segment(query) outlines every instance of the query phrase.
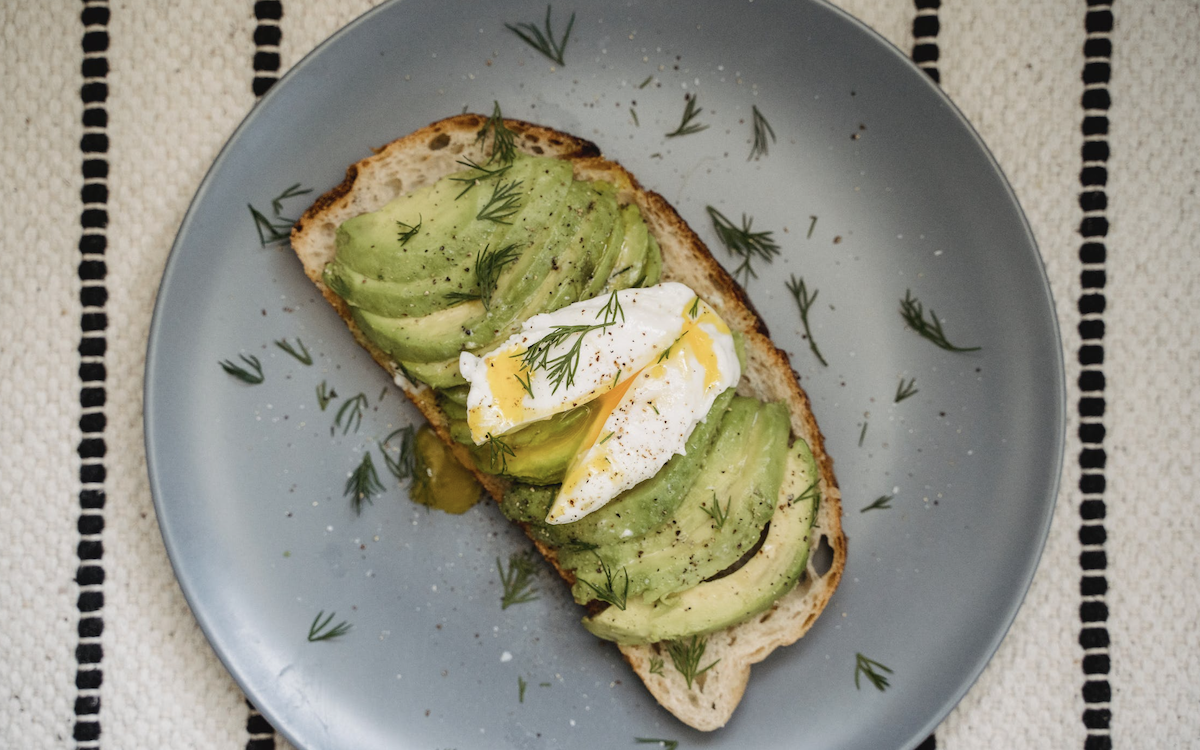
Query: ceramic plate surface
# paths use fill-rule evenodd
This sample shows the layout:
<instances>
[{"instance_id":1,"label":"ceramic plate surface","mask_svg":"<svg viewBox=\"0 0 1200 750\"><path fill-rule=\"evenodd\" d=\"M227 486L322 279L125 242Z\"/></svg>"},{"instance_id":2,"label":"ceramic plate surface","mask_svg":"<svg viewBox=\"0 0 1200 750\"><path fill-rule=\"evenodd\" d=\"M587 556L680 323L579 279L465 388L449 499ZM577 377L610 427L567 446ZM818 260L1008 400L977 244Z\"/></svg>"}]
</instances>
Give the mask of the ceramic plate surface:
<instances>
[{"instance_id":1,"label":"ceramic plate surface","mask_svg":"<svg viewBox=\"0 0 1200 750\"><path fill-rule=\"evenodd\" d=\"M939 90L898 51L840 11L818 2L579 3L564 66L554 66L505 29L505 22L543 21L544 3L410 0L384 5L343 29L294 68L247 117L214 164L183 223L162 283L149 344L145 417L152 486L165 543L187 599L214 648L256 706L302 749L634 747L636 737L678 739L682 748L913 748L970 687L1002 639L1028 587L1046 536L1057 487L1064 432L1064 378L1054 311L1038 252L1012 192L979 138ZM565 587L547 571L538 578L540 599L502 610L496 560L529 545L490 503L457 517L417 507L384 469L376 443L417 416L315 291L286 245L261 245L247 203L275 222L271 200L296 183L315 192L281 200L280 215L293 218L371 149L446 115L490 111L495 100L507 114L589 138L673 204L731 269L736 264L717 243L705 206L773 233L782 253L748 282L749 293L810 394L843 490L849 560L840 590L808 636L755 668L744 700L726 729L708 734L691 731L659 708L613 647L587 634ZM972 353L944 352L905 327L898 310L907 291L936 312L953 344L983 347ZM389 489L356 516L342 492L349 473L370 449ZM820 295L809 313L810 332L829 366L816 360L785 282L793 273ZM858 652L893 669L887 691L853 684ZM308 643L308 625L321 610L353 625L338 641ZM750 161L752 105L764 113L776 136L766 157ZM251 387L223 373L219 361L257 356L266 381ZM686 94L697 94L702 132L667 140L680 121ZM368 404L358 429L333 429L337 409L361 392ZM272 343L299 338L315 360L307 367ZM322 383L338 397L323 411L315 394ZM570 9L556 5L553 23L561 32ZM896 404L902 380L918 392ZM861 511L886 494L891 508Z\"/></svg>"}]
</instances>

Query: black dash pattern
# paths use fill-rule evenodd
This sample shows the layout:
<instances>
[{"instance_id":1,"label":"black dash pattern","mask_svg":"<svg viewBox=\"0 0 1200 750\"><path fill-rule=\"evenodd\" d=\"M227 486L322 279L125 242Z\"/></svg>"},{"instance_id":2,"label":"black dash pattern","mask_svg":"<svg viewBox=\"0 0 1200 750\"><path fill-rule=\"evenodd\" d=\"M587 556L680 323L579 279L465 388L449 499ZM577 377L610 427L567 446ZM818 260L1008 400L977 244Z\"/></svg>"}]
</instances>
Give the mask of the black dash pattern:
<instances>
[{"instance_id":1,"label":"black dash pattern","mask_svg":"<svg viewBox=\"0 0 1200 750\"><path fill-rule=\"evenodd\" d=\"M1104 349L1109 219L1106 189L1110 152L1108 138L1111 95L1108 87L1111 75L1113 14L1110 0L1085 0L1082 29L1084 33L1082 77L1082 137L1079 205L1082 213L1079 226L1080 294L1078 301L1080 346L1077 357L1080 365L1078 413L1081 448L1076 458L1080 469L1079 541L1080 545L1080 646L1083 653L1080 688L1085 707L1082 717L1085 733L1084 750L1112 750L1111 727L1110 647L1106 541L1106 467L1105 430L1106 388Z\"/></svg>"}]
</instances>

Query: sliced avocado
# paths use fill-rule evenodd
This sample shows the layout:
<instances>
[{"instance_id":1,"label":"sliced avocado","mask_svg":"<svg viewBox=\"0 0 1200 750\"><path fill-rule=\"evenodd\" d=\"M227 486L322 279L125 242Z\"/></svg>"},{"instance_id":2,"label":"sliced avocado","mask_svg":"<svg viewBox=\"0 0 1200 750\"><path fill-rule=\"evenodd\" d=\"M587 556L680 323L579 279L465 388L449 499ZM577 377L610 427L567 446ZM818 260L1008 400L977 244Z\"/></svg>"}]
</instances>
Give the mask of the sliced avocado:
<instances>
[{"instance_id":1,"label":"sliced avocado","mask_svg":"<svg viewBox=\"0 0 1200 750\"><path fill-rule=\"evenodd\" d=\"M446 401L449 401L464 407L466 406L469 393L469 386L465 385L439 390L439 397Z\"/></svg>"},{"instance_id":2,"label":"sliced avocado","mask_svg":"<svg viewBox=\"0 0 1200 750\"><path fill-rule=\"evenodd\" d=\"M603 235L605 239L602 247L588 256L595 261L589 278L580 294L579 299L591 299L599 295L604 288L611 273L616 268L615 264L624 247L624 240L626 228L625 213L616 202L615 187L606 182L593 183L597 193L597 201L603 203L604 208L611 211L612 221L611 227L606 232L602 227L598 231L598 235Z\"/></svg>"},{"instance_id":3,"label":"sliced avocado","mask_svg":"<svg viewBox=\"0 0 1200 750\"><path fill-rule=\"evenodd\" d=\"M641 287L650 287L660 282L663 263L660 246L653 236L648 237L647 259L644 268L644 276L637 281L636 286Z\"/></svg>"},{"instance_id":4,"label":"sliced avocado","mask_svg":"<svg viewBox=\"0 0 1200 750\"><path fill-rule=\"evenodd\" d=\"M705 418L694 428L685 445L685 452L672 457L656 475L619 495L603 507L572 523L557 525L546 524L545 519L556 492L528 493L522 490L507 493L501 506L507 516L511 510L524 514L519 519L536 527L539 538L555 547L567 545L605 545L640 537L662 524L673 514L696 479L714 438L724 421L729 403L734 398L734 389L728 389L717 397Z\"/></svg>"},{"instance_id":5,"label":"sliced avocado","mask_svg":"<svg viewBox=\"0 0 1200 750\"><path fill-rule=\"evenodd\" d=\"M641 594L652 601L697 584L733 564L754 545L774 510L774 503L783 475L789 428L788 412L782 403L766 404L751 398L735 397L698 475L677 509L665 523L644 536L587 550L561 549L558 560L565 569L574 570L577 580L572 592L581 604L595 598L593 586L602 586L606 582L603 566L614 575L628 575L630 596Z\"/></svg>"},{"instance_id":6,"label":"sliced avocado","mask_svg":"<svg viewBox=\"0 0 1200 750\"><path fill-rule=\"evenodd\" d=\"M574 235L580 222L575 201L586 201L586 192L576 188L570 177L570 167L557 160L519 160L513 165L537 161L542 169L531 174L529 193L507 232L490 250L496 252L503 249L499 243L514 244L519 257L501 271L488 309L479 300L463 302L425 316L394 318L371 310L352 307L355 319L368 329L368 336L397 359L431 362L449 359L464 349L473 350L505 337L520 311L539 297L535 291L553 277L552 260L555 248L563 239ZM474 274L475 252L483 248L482 244L472 249L467 288L478 290ZM476 220L486 225L494 222Z\"/></svg>"},{"instance_id":7,"label":"sliced avocado","mask_svg":"<svg viewBox=\"0 0 1200 750\"><path fill-rule=\"evenodd\" d=\"M742 566L728 575L704 582L671 597L654 602L638 596L629 597L623 610L613 606L583 620L584 626L598 637L624 644L640 644L679 639L720 630L750 618L764 611L795 586L806 566L811 545L811 531L819 498L816 466L808 446L798 438L787 455L784 478L766 537L758 551Z\"/></svg>"},{"instance_id":8,"label":"sliced avocado","mask_svg":"<svg viewBox=\"0 0 1200 750\"><path fill-rule=\"evenodd\" d=\"M614 267L607 280L602 293L633 287L644 275L644 270L647 260L649 234L644 221L636 205L631 203L621 208L624 230L620 251L615 259Z\"/></svg>"},{"instance_id":9,"label":"sliced avocado","mask_svg":"<svg viewBox=\"0 0 1200 750\"><path fill-rule=\"evenodd\" d=\"M594 401L536 422L504 435L503 441L513 453L493 462L492 448L487 444L476 446L472 439L470 429L465 420L465 408L462 419L451 421L450 428L452 438L469 447L479 468L484 472L503 475L529 485L546 485L561 482L570 461L574 458L587 434L591 419L598 407Z\"/></svg>"},{"instance_id":10,"label":"sliced avocado","mask_svg":"<svg viewBox=\"0 0 1200 750\"><path fill-rule=\"evenodd\" d=\"M475 217L486 197L478 188L459 199L454 198L462 190L459 183L444 179L431 185L397 198L376 211L351 218L338 227L336 239L336 256L340 264L367 277L389 282L423 281L427 290L431 281L455 274L463 265L472 262L476 248L488 243L494 234L504 233L506 226L476 221ZM405 242L400 235L404 228L397 221L409 227L420 225L420 230Z\"/></svg>"},{"instance_id":11,"label":"sliced avocado","mask_svg":"<svg viewBox=\"0 0 1200 750\"><path fill-rule=\"evenodd\" d=\"M440 362L424 363L398 360L398 364L409 379L426 384L436 389L442 389L465 385L467 381L460 374L458 357Z\"/></svg>"}]
</instances>

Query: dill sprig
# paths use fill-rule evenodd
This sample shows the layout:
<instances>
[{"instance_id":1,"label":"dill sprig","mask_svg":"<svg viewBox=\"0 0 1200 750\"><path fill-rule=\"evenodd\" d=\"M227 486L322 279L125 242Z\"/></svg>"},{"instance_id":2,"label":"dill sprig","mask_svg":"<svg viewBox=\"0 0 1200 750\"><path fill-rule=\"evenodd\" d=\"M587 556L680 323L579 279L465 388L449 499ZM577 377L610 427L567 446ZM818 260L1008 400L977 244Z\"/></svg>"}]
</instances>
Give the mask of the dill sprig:
<instances>
[{"instance_id":1,"label":"dill sprig","mask_svg":"<svg viewBox=\"0 0 1200 750\"><path fill-rule=\"evenodd\" d=\"M364 393L360 393L344 403L337 412L334 423L331 427L331 435L338 428L342 429L343 436L349 433L352 425L355 432L359 430L363 416L363 411L368 405L368 400Z\"/></svg>"},{"instance_id":2,"label":"dill sprig","mask_svg":"<svg viewBox=\"0 0 1200 750\"><path fill-rule=\"evenodd\" d=\"M260 245L264 247L270 244L285 241L289 238L294 219L286 218L281 215L283 210L282 201L310 193L312 189L300 189L300 182L290 186L281 193L271 200L273 218L268 217L251 204L247 204L260 240Z\"/></svg>"},{"instance_id":3,"label":"dill sprig","mask_svg":"<svg viewBox=\"0 0 1200 750\"><path fill-rule=\"evenodd\" d=\"M692 94L685 96L685 108L680 124L676 130L665 134L667 138L687 135L699 132L708 128L708 124L703 124L693 121L703 110L697 106L697 95Z\"/></svg>"},{"instance_id":4,"label":"dill sprig","mask_svg":"<svg viewBox=\"0 0 1200 750\"><path fill-rule=\"evenodd\" d=\"M903 378L900 379L895 396L894 403L898 403L914 395L920 391L915 388L915 376L906 384Z\"/></svg>"},{"instance_id":5,"label":"dill sprig","mask_svg":"<svg viewBox=\"0 0 1200 750\"><path fill-rule=\"evenodd\" d=\"M716 665L720 660L715 661L702 668L698 667L706 649L707 639L694 635L689 640L679 640L667 641L667 649L675 667L684 677L689 691L695 679Z\"/></svg>"},{"instance_id":6,"label":"dill sprig","mask_svg":"<svg viewBox=\"0 0 1200 750\"><path fill-rule=\"evenodd\" d=\"M261 246L265 247L270 244L286 241L289 237L293 222L283 219L273 220L264 215L251 204L247 204L258 234Z\"/></svg>"},{"instance_id":7,"label":"dill sprig","mask_svg":"<svg viewBox=\"0 0 1200 750\"><path fill-rule=\"evenodd\" d=\"M752 232L752 218L742 215L742 227L738 227L711 205L706 208L718 237L729 253L742 259L742 263L734 270L734 277L744 275L746 282L751 277L757 277L751 264L754 259L760 259L770 263L780 250L770 231Z\"/></svg>"},{"instance_id":8,"label":"dill sprig","mask_svg":"<svg viewBox=\"0 0 1200 750\"><path fill-rule=\"evenodd\" d=\"M614 290L611 294L605 305L596 316L597 319L601 320L606 324L615 324L618 316L623 323L625 320L625 315L616 290Z\"/></svg>"},{"instance_id":9,"label":"dill sprig","mask_svg":"<svg viewBox=\"0 0 1200 750\"><path fill-rule=\"evenodd\" d=\"M659 657L651 657L648 671L652 674L656 674L660 676L664 675L663 669L664 665L663 659Z\"/></svg>"},{"instance_id":10,"label":"dill sprig","mask_svg":"<svg viewBox=\"0 0 1200 750\"><path fill-rule=\"evenodd\" d=\"M423 222L421 215L419 213L418 222L414 225L398 220L396 222L398 230L398 238L402 247L419 232L422 226Z\"/></svg>"},{"instance_id":11,"label":"dill sprig","mask_svg":"<svg viewBox=\"0 0 1200 750\"><path fill-rule=\"evenodd\" d=\"M312 622L307 639L310 643L334 639L343 635L351 629L352 625L344 620L331 627L329 626L337 612L332 612L326 617L322 609Z\"/></svg>"},{"instance_id":12,"label":"dill sprig","mask_svg":"<svg viewBox=\"0 0 1200 750\"><path fill-rule=\"evenodd\" d=\"M500 107L495 99L493 113L476 135L476 143L485 142L488 131L492 132L492 151L487 163L498 161L509 165L516 157L515 134L504 123Z\"/></svg>"},{"instance_id":13,"label":"dill sprig","mask_svg":"<svg viewBox=\"0 0 1200 750\"><path fill-rule=\"evenodd\" d=\"M599 586L586 579L580 578L579 580L591 589L599 601L606 602L624 611L626 607L629 584L629 576L626 568L622 567L621 573L624 577L623 586L619 592L616 586L616 577L608 565L593 548L592 552L600 563L601 572L605 579L604 585Z\"/></svg>"},{"instance_id":14,"label":"dill sprig","mask_svg":"<svg viewBox=\"0 0 1200 750\"><path fill-rule=\"evenodd\" d=\"M748 159L749 160L768 155L768 135L771 142L776 142L776 137L772 127L756 106L752 106L752 116L753 144Z\"/></svg>"},{"instance_id":15,"label":"dill sprig","mask_svg":"<svg viewBox=\"0 0 1200 750\"><path fill-rule=\"evenodd\" d=\"M713 502L711 508L702 504L701 509L712 518L716 529L720 531L728 518L728 514L732 503L732 497L728 500L724 509L722 509L716 494L714 490L713 495Z\"/></svg>"},{"instance_id":16,"label":"dill sprig","mask_svg":"<svg viewBox=\"0 0 1200 750\"><path fill-rule=\"evenodd\" d=\"M523 380L521 372L519 372L514 376L522 387L532 399L534 395L531 382L532 373L525 371L521 371L525 373L525 377Z\"/></svg>"},{"instance_id":17,"label":"dill sprig","mask_svg":"<svg viewBox=\"0 0 1200 750\"><path fill-rule=\"evenodd\" d=\"M688 314L691 319L695 320L699 315L699 305L701 301L700 297L698 295L693 301L693 303L689 310Z\"/></svg>"},{"instance_id":18,"label":"dill sprig","mask_svg":"<svg viewBox=\"0 0 1200 750\"><path fill-rule=\"evenodd\" d=\"M884 691L889 685L889 679L874 670L879 669L891 675L893 670L878 662L868 658L860 653L856 653L856 664L854 676L856 689L860 689L860 675L865 675L875 688L880 691Z\"/></svg>"},{"instance_id":19,"label":"dill sprig","mask_svg":"<svg viewBox=\"0 0 1200 750\"><path fill-rule=\"evenodd\" d=\"M502 609L506 609L512 605L537 600L537 589L533 587L532 577L537 574L537 563L527 551L523 553L513 553L509 558L509 565L506 571L499 557L495 558L503 589L503 593L501 599Z\"/></svg>"},{"instance_id":20,"label":"dill sprig","mask_svg":"<svg viewBox=\"0 0 1200 750\"><path fill-rule=\"evenodd\" d=\"M469 159L464 160L458 160L458 164L479 172L479 174L455 177L451 177L450 180L465 183L466 187L454 198L457 200L470 191L473 187L482 182L494 178L498 178L504 175L512 166L510 162L494 169L489 169Z\"/></svg>"},{"instance_id":21,"label":"dill sprig","mask_svg":"<svg viewBox=\"0 0 1200 750\"><path fill-rule=\"evenodd\" d=\"M811 332L808 314L820 291L815 289L810 295L807 289L804 279L792 275L786 285L793 296L798 306L801 320L805 331L805 337L808 341L811 350L823 366L829 366L819 349Z\"/></svg>"},{"instance_id":22,"label":"dill sprig","mask_svg":"<svg viewBox=\"0 0 1200 750\"><path fill-rule=\"evenodd\" d=\"M369 450L364 455L362 461L352 472L345 485L344 494L349 497L356 514L361 514L363 501L373 505L372 496L383 492L384 488L379 479Z\"/></svg>"},{"instance_id":23,"label":"dill sprig","mask_svg":"<svg viewBox=\"0 0 1200 750\"><path fill-rule=\"evenodd\" d=\"M789 502L789 506L799 501L810 500L814 501L813 513L815 514L819 508L820 496L820 492L818 484L819 480L815 478L801 493L796 496Z\"/></svg>"},{"instance_id":24,"label":"dill sprig","mask_svg":"<svg viewBox=\"0 0 1200 750\"><path fill-rule=\"evenodd\" d=\"M911 290L906 290L906 296L901 302L900 312L904 320L916 333L929 340L942 349L957 352L966 352L978 350L982 347L959 347L952 344L948 341L943 331L941 322L931 308L929 312L929 321L925 321L923 304L916 298L911 296Z\"/></svg>"},{"instance_id":25,"label":"dill sprig","mask_svg":"<svg viewBox=\"0 0 1200 750\"><path fill-rule=\"evenodd\" d=\"M561 66L565 64L563 55L575 20L575 13L572 14L560 41L556 42L554 33L551 26L551 6L548 4L544 24L544 32L532 23L505 24L506 28L512 32L541 54Z\"/></svg>"},{"instance_id":26,"label":"dill sprig","mask_svg":"<svg viewBox=\"0 0 1200 750\"><path fill-rule=\"evenodd\" d=\"M287 188L279 195L274 198L271 203L272 209L275 215L278 216L282 213L282 201L291 198L311 193L313 189L301 189L301 183L295 183Z\"/></svg>"},{"instance_id":27,"label":"dill sprig","mask_svg":"<svg viewBox=\"0 0 1200 750\"><path fill-rule=\"evenodd\" d=\"M516 455L513 449L500 438L488 433L487 438L489 449L490 468L495 469L499 460L501 473L507 472L507 457L514 457Z\"/></svg>"},{"instance_id":28,"label":"dill sprig","mask_svg":"<svg viewBox=\"0 0 1200 750\"><path fill-rule=\"evenodd\" d=\"M275 345L305 365L310 366L313 360L310 354L301 339L297 338L296 342L299 347L300 351L298 351L285 339L274 341Z\"/></svg>"},{"instance_id":29,"label":"dill sprig","mask_svg":"<svg viewBox=\"0 0 1200 750\"><path fill-rule=\"evenodd\" d=\"M323 380L316 388L316 395L321 411L325 411L328 405L333 399L337 397L336 391L328 388L326 381Z\"/></svg>"},{"instance_id":30,"label":"dill sprig","mask_svg":"<svg viewBox=\"0 0 1200 750\"><path fill-rule=\"evenodd\" d=\"M416 476L415 429L414 425L408 425L392 432L378 445L388 469L398 481ZM389 451L389 446L397 436L399 437L398 454L394 459Z\"/></svg>"},{"instance_id":31,"label":"dill sprig","mask_svg":"<svg viewBox=\"0 0 1200 750\"><path fill-rule=\"evenodd\" d=\"M675 339L670 346L660 354L659 358L656 360L656 364L664 361L669 357L674 346L689 332L685 330L680 336Z\"/></svg>"},{"instance_id":32,"label":"dill sprig","mask_svg":"<svg viewBox=\"0 0 1200 750\"><path fill-rule=\"evenodd\" d=\"M497 182L493 189L493 193L478 213L476 218L506 225L511 224L508 220L520 210L521 193L517 190L524 182L519 180L509 183Z\"/></svg>"},{"instance_id":33,"label":"dill sprig","mask_svg":"<svg viewBox=\"0 0 1200 750\"><path fill-rule=\"evenodd\" d=\"M489 251L489 246L485 246L476 256L475 267L476 276L480 291L480 298L486 311L490 309L491 300L496 288L499 277L504 267L516 261L519 256L516 244L512 243L494 251Z\"/></svg>"},{"instance_id":34,"label":"dill sprig","mask_svg":"<svg viewBox=\"0 0 1200 750\"><path fill-rule=\"evenodd\" d=\"M553 326L551 331L530 346L524 351L511 356L522 358L522 368L531 372L537 369L545 369L548 379L552 384L552 393L556 393L559 387L565 384L568 388L573 385L580 359L583 338L589 332L611 326L613 322L603 322L598 324L562 325ZM565 342L573 336L577 337L571 347L564 354L551 358L550 353L557 346Z\"/></svg>"},{"instance_id":35,"label":"dill sprig","mask_svg":"<svg viewBox=\"0 0 1200 750\"><path fill-rule=\"evenodd\" d=\"M523 703L527 687L527 683L522 676L518 676L518 686L519 702Z\"/></svg>"},{"instance_id":36,"label":"dill sprig","mask_svg":"<svg viewBox=\"0 0 1200 750\"><path fill-rule=\"evenodd\" d=\"M883 509L891 509L890 501L895 497L892 493L887 495L882 495L873 502L860 510L860 513L864 513L872 510Z\"/></svg>"},{"instance_id":37,"label":"dill sprig","mask_svg":"<svg viewBox=\"0 0 1200 750\"><path fill-rule=\"evenodd\" d=\"M254 371L253 373L229 360L224 360L219 363L223 370L230 375L246 383L253 385L262 383L265 379L260 362L254 355L239 354L239 358Z\"/></svg>"},{"instance_id":38,"label":"dill sprig","mask_svg":"<svg viewBox=\"0 0 1200 750\"><path fill-rule=\"evenodd\" d=\"M677 750L680 741L676 740L653 738L648 738L636 737L635 740L638 744L656 744L668 750Z\"/></svg>"}]
</instances>

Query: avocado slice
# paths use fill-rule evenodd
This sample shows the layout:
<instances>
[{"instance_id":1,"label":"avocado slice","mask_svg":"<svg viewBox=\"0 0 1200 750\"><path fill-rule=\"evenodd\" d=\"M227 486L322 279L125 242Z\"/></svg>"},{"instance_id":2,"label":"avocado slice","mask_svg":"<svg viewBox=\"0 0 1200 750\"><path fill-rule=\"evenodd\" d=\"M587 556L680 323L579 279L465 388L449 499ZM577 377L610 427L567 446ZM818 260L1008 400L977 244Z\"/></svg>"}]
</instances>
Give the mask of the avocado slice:
<instances>
[{"instance_id":1,"label":"avocado slice","mask_svg":"<svg viewBox=\"0 0 1200 750\"><path fill-rule=\"evenodd\" d=\"M605 293L634 286L643 277L645 266L648 260L649 236L648 230L636 205L630 204L621 208L621 215L624 225L624 233L619 252L615 260L613 268L601 293Z\"/></svg>"},{"instance_id":2,"label":"avocado slice","mask_svg":"<svg viewBox=\"0 0 1200 750\"><path fill-rule=\"evenodd\" d=\"M783 475L789 428L788 412L782 403L765 404L749 397L734 397L718 434L704 460L701 470L676 511L666 522L644 536L588 549L562 548L559 553L559 564L577 574L573 592L577 601L583 604L595 598L595 586L603 588L606 581L605 567L614 577L628 575L628 593L654 600L691 587L730 566L752 548L772 514Z\"/></svg>"},{"instance_id":3,"label":"avocado slice","mask_svg":"<svg viewBox=\"0 0 1200 750\"><path fill-rule=\"evenodd\" d=\"M797 438L786 458L785 476L765 540L754 556L741 567L728 575L701 583L672 597L654 602L638 596L629 597L623 610L612 606L597 614L583 619L584 626L598 637L624 644L642 644L677 639L714 632L746 620L764 611L794 587L804 571L811 546L811 531L819 498L816 466L807 444Z\"/></svg>"},{"instance_id":4,"label":"avocado slice","mask_svg":"<svg viewBox=\"0 0 1200 750\"><path fill-rule=\"evenodd\" d=\"M623 493L598 510L573 523L557 525L546 524L545 519L558 488L537 489L514 487L506 494L500 508L510 519L527 522L541 540L555 547L605 545L640 537L662 524L673 514L696 479L714 438L723 423L730 402L734 396L734 389L728 389L717 397L705 418L694 428L685 445L685 452L672 457L657 474Z\"/></svg>"}]
</instances>

